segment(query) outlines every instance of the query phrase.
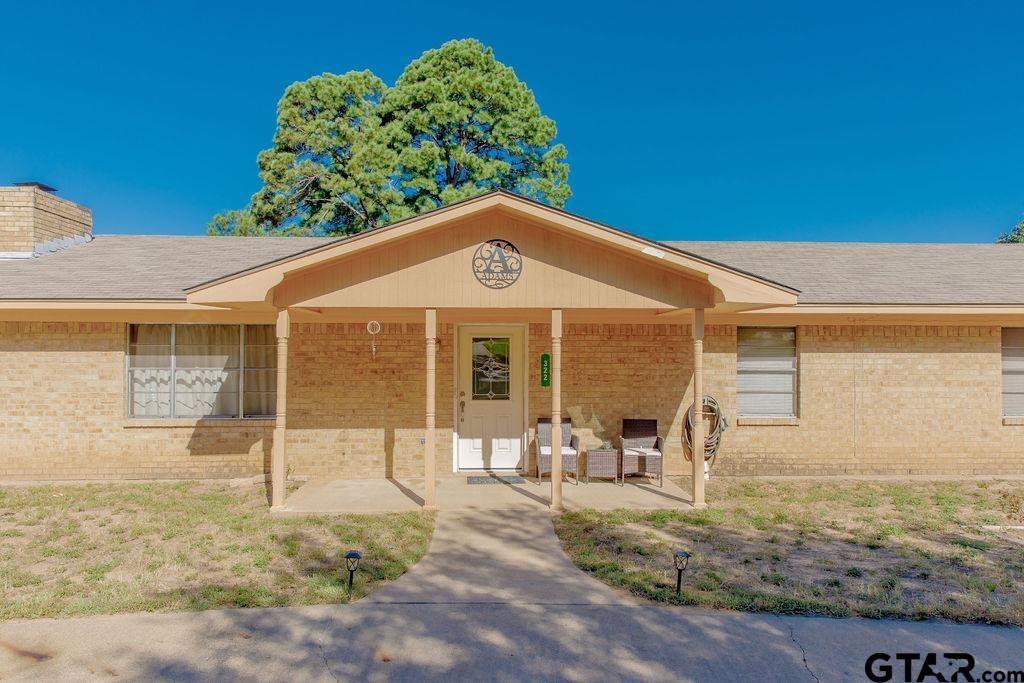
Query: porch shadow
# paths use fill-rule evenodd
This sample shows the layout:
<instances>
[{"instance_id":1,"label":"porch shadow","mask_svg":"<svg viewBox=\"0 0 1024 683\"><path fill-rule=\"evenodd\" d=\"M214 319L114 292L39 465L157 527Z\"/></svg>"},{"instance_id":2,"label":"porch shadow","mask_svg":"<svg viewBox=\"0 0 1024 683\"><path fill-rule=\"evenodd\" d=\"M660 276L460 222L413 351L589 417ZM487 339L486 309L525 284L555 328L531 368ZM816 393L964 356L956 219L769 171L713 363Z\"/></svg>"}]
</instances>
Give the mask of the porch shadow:
<instances>
[{"instance_id":1,"label":"porch shadow","mask_svg":"<svg viewBox=\"0 0 1024 683\"><path fill-rule=\"evenodd\" d=\"M380 479L358 480L311 480L289 496L282 514L292 515L315 514L352 514L398 512L420 510L423 503L424 479ZM439 510L505 510L528 509L548 512L549 506L549 481L538 486L532 479L518 485L504 480L492 485L470 485L464 477L442 477L437 480L437 506ZM586 509L608 510L621 509L651 510L656 509L691 509L687 492L666 478L663 489L651 486L628 483L624 486L602 481L575 485L562 483L564 508L571 510Z\"/></svg>"},{"instance_id":2,"label":"porch shadow","mask_svg":"<svg viewBox=\"0 0 1024 683\"><path fill-rule=\"evenodd\" d=\"M386 481L401 491L407 498L418 506L422 506L424 503L424 499L409 487L401 483L400 481L389 476Z\"/></svg>"}]
</instances>

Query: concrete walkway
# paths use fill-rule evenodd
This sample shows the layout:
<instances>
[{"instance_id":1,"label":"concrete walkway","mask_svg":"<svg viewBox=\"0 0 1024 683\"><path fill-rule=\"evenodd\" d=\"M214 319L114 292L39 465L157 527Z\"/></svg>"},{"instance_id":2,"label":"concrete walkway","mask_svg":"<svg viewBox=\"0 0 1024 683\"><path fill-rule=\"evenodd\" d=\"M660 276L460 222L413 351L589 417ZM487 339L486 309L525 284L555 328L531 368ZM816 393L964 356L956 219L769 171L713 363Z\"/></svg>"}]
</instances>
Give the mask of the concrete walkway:
<instances>
[{"instance_id":1,"label":"concrete walkway","mask_svg":"<svg viewBox=\"0 0 1024 683\"><path fill-rule=\"evenodd\" d=\"M508 512L441 513L428 556L404 577L354 605L163 614L145 614L0 623L0 680L172 679L177 680L427 680L600 680L807 681L864 680L864 660L873 652L969 652L978 659L977 675L983 669L1024 669L1024 632L1017 629L944 624L784 617L657 607L639 603L578 572L561 552L547 516L538 513Z\"/></svg>"}]
</instances>

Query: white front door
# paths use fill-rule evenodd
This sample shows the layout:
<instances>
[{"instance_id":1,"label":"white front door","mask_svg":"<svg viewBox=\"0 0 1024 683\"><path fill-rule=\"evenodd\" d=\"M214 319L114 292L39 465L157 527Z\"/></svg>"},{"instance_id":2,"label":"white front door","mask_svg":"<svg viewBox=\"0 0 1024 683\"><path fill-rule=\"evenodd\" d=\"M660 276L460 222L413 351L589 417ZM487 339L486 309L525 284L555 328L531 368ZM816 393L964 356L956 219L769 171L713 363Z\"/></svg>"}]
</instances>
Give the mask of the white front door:
<instances>
[{"instance_id":1,"label":"white front door","mask_svg":"<svg viewBox=\"0 0 1024 683\"><path fill-rule=\"evenodd\" d=\"M457 399L458 470L513 470L523 467L523 380L524 360L522 328L464 326L459 328L459 363Z\"/></svg>"}]
</instances>

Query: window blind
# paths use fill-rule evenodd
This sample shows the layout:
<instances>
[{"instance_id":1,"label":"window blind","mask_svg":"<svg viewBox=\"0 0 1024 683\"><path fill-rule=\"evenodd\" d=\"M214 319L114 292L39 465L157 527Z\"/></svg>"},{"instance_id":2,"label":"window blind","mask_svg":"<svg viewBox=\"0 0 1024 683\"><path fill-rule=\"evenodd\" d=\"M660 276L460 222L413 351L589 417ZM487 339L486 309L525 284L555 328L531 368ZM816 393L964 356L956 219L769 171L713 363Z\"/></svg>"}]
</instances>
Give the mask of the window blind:
<instances>
[{"instance_id":1,"label":"window blind","mask_svg":"<svg viewBox=\"0 0 1024 683\"><path fill-rule=\"evenodd\" d=\"M1004 416L1024 416L1024 328L1003 328L1002 333L1002 370L1003 412Z\"/></svg>"},{"instance_id":2,"label":"window blind","mask_svg":"<svg viewBox=\"0 0 1024 683\"><path fill-rule=\"evenodd\" d=\"M794 328L741 328L737 329L737 410L740 417L760 417L795 416L797 383L796 332Z\"/></svg>"}]
</instances>

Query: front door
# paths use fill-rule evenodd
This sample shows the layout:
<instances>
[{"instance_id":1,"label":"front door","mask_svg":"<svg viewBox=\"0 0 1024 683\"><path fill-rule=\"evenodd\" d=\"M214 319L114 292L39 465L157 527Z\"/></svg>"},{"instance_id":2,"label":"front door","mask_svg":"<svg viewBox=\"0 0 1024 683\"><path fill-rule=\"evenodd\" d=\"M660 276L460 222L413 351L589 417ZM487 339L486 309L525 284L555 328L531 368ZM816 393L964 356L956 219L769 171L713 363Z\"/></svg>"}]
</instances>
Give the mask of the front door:
<instances>
[{"instance_id":1,"label":"front door","mask_svg":"<svg viewBox=\"0 0 1024 683\"><path fill-rule=\"evenodd\" d=\"M490 327L464 326L459 328L459 380L457 390L458 408L458 469L463 470L514 470L522 467L524 437L523 432L523 330L516 327Z\"/></svg>"}]
</instances>

